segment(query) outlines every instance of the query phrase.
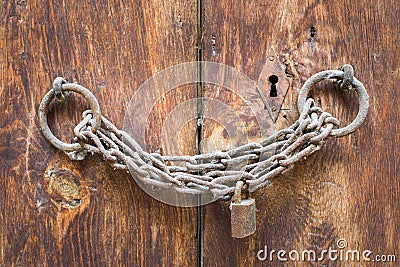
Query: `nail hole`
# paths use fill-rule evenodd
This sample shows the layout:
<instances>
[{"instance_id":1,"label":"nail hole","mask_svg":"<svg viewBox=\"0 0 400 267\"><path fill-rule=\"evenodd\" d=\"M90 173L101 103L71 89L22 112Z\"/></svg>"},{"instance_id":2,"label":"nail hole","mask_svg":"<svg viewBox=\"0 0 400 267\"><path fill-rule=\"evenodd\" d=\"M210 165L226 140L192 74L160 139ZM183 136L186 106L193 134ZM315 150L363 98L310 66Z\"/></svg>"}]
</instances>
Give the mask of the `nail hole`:
<instances>
[{"instance_id":1,"label":"nail hole","mask_svg":"<svg viewBox=\"0 0 400 267\"><path fill-rule=\"evenodd\" d=\"M77 206L81 204L81 199L73 199L70 203L71 206Z\"/></svg>"},{"instance_id":2,"label":"nail hole","mask_svg":"<svg viewBox=\"0 0 400 267\"><path fill-rule=\"evenodd\" d=\"M274 75L270 75L272 76L269 76L269 81L271 84L270 93L270 97L277 97L277 92L276 83L277 85L279 78L278 80L278 76Z\"/></svg>"},{"instance_id":3,"label":"nail hole","mask_svg":"<svg viewBox=\"0 0 400 267\"><path fill-rule=\"evenodd\" d=\"M215 56L216 56L216 36L214 35L212 35L212 46L211 44L212 51L212 55Z\"/></svg>"},{"instance_id":4,"label":"nail hole","mask_svg":"<svg viewBox=\"0 0 400 267\"><path fill-rule=\"evenodd\" d=\"M310 30L310 36L312 40L315 38L316 34L316 29L313 25Z\"/></svg>"}]
</instances>

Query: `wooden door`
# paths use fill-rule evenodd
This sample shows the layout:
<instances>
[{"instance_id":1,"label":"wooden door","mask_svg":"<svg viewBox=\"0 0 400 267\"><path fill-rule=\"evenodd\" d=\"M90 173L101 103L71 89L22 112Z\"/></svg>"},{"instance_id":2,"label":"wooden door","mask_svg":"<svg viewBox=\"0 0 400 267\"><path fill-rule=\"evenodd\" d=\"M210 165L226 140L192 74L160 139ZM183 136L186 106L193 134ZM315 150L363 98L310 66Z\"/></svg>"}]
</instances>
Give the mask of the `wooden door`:
<instances>
[{"instance_id":1,"label":"wooden door","mask_svg":"<svg viewBox=\"0 0 400 267\"><path fill-rule=\"evenodd\" d=\"M331 2L323 1L159 1L64 1L60 0L38 1L1 1L0 50L0 111L1 184L0 191L0 266L380 266L396 266L395 260L400 261L399 210L400 206L398 109L400 73L400 53L397 46L400 41L400 7L396 0ZM298 118L296 102L298 92L305 80L317 71L336 68L344 63L351 63L355 68L357 78L364 83L370 96L370 109L366 122L352 135L328 141L321 150L273 181L270 187L256 191L257 233L244 239L234 239L230 236L229 203L220 201L201 207L185 208L170 206L153 199L141 190L127 172L113 170L97 155L80 162L73 161L49 144L40 133L37 114L41 99L51 86L55 77L62 76L88 87L99 100L103 114L118 127L122 127L124 114L130 99L142 83L159 71L176 64L198 60L211 61L231 66L257 81L272 45L286 66L290 87L275 125L277 129L285 128ZM161 132L162 123L176 106L200 96L214 99L233 105L236 101L229 91L210 84L194 83L176 88L149 108L152 112L146 127L152 132L146 138L147 150L158 151L162 147ZM362 251L371 250L371 260L386 259L385 263L330 260L326 257L321 261L284 261L278 259L276 254L263 260L261 250L316 251L337 247L339 241L347 242L346 249ZM218 124L205 119L200 137L195 119L184 124L176 136L176 144L163 144L167 146L179 145L189 154L197 154L204 139L220 138L221 130ZM60 105L50 113L50 123L54 132L64 140L71 139L73 126L79 122L86 103L76 95L68 104ZM352 121L357 111L357 97L348 93L314 91L313 96L323 107L341 120L342 126ZM188 109L194 118L208 113L192 100ZM50 176L45 173L52 169L68 171L72 176Z\"/></svg>"}]
</instances>

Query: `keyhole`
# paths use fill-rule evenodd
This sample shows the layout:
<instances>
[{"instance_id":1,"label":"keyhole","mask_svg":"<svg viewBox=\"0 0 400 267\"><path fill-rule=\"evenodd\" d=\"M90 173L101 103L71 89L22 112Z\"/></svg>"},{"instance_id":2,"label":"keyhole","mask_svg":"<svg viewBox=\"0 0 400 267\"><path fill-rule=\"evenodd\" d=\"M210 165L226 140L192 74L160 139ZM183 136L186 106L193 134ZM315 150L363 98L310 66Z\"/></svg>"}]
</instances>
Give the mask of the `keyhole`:
<instances>
[{"instance_id":1,"label":"keyhole","mask_svg":"<svg viewBox=\"0 0 400 267\"><path fill-rule=\"evenodd\" d=\"M269 76L269 80L271 84L270 93L270 97L277 97L277 90L276 85L278 82L278 76L274 75L270 75L272 76Z\"/></svg>"}]
</instances>

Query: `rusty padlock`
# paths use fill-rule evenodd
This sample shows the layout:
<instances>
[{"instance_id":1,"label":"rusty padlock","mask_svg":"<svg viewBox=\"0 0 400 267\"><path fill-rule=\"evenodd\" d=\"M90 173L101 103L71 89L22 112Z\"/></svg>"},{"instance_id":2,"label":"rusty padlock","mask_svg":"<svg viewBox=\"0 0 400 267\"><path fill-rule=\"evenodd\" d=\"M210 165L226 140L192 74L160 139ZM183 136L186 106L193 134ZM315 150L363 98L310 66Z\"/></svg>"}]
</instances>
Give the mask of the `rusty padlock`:
<instances>
[{"instance_id":1,"label":"rusty padlock","mask_svg":"<svg viewBox=\"0 0 400 267\"><path fill-rule=\"evenodd\" d=\"M233 200L230 205L231 215L231 233L232 237L239 238L243 238L248 236L252 234L256 231L256 223L255 204L255 200L250 198L242 199L242 191L244 183L243 181L238 181L236 185L235 191L234 193Z\"/></svg>"}]
</instances>

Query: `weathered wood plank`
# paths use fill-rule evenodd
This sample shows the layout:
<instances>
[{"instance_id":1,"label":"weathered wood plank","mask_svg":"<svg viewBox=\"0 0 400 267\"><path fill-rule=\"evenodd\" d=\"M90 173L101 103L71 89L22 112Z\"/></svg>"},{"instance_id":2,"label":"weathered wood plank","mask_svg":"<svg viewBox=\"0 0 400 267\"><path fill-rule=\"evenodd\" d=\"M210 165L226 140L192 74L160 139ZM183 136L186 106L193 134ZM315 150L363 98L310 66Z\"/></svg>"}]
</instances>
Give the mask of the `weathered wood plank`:
<instances>
[{"instance_id":1,"label":"weathered wood plank","mask_svg":"<svg viewBox=\"0 0 400 267\"><path fill-rule=\"evenodd\" d=\"M99 157L90 157L81 162L71 162L68 158L45 141L38 128L37 109L41 99L51 85L55 76L63 76L73 82L77 82L89 88L99 100L103 114L121 129L125 110L136 89L148 78L158 71L178 63L196 60L197 12L195 1L5 1L1 2L0 49L0 111L0 151L1 170L0 189L0 266L192 266L197 265L196 208L177 208L160 203L144 193L127 173L113 170ZM162 124L172 109L181 103L196 96L196 85L178 88L154 105L147 107L152 111L146 139L149 151L161 150L163 144L159 138ZM67 104L59 105L50 114L51 128L64 140L70 140L73 127L80 119L84 103L75 95ZM178 143L192 154L196 151L195 121L192 121L180 133ZM53 168L57 171L50 177L44 173Z\"/></svg>"},{"instance_id":2,"label":"weathered wood plank","mask_svg":"<svg viewBox=\"0 0 400 267\"><path fill-rule=\"evenodd\" d=\"M257 192L258 228L256 235L243 240L231 240L229 228L229 212L227 203L215 203L205 207L204 252L197 253L196 210L176 208L159 203L143 193L126 173L113 171L97 156L79 163L73 162L50 146L40 135L36 117L38 104L55 76L61 75L86 85L98 96L105 115L121 128L123 112L138 86L155 72L169 66L196 58L196 7L194 3L152 1L131 3L103 1L94 4L84 1L50 1L46 3L18 1L3 2L0 43L1 123L0 263L4 265L139 265L192 266L201 261L197 256L204 255L204 266L238 266L261 265L254 255L267 244L270 249L325 249L334 245L339 238L345 238L350 249L370 249L375 253L394 254L399 246L399 224L398 137L398 93L395 87L400 79L400 54L395 48L399 41L398 6L394 1L359 1L332 3L289 1L261 3L255 1L222 1L204 3L204 59L223 63L235 67L256 81L266 59L269 48L272 44L287 62L292 84L276 127L283 128L296 118L295 95L305 79L318 70L333 68L348 62L355 65L358 78L366 84L371 96L371 110L368 120L359 131L349 137L330 141L323 150L273 182L273 187ZM155 151L165 148L159 136L161 123L177 105L196 96L195 87L177 88L177 98L171 93L155 105L147 128L155 134L146 136L147 149ZM350 95L313 91L314 98L320 99L322 106L336 115L346 124L354 117L356 99ZM77 96L71 104L57 107L57 113L50 115L54 131L66 141L71 137L70 130L79 119L82 103ZM259 138L252 116L248 116L243 101L223 88L204 85L205 96L223 101L239 112L244 125L248 131L250 140ZM205 150L224 146L228 139L220 122L205 119ZM195 125L190 123L180 131L178 143L188 153L195 152ZM43 174L52 168L60 170L51 177Z\"/></svg>"},{"instance_id":3,"label":"weathered wood plank","mask_svg":"<svg viewBox=\"0 0 400 267\"><path fill-rule=\"evenodd\" d=\"M281 112L276 127L281 129L297 119L296 105L297 93L304 81L317 71L339 67L342 63L350 63L355 66L357 78L365 83L371 99L371 106L368 118L358 131L347 137L330 140L323 149L282 176L274 180L271 187L257 191L254 196L258 210L256 235L240 240L234 240L230 237L229 204L220 202L205 207L204 266L286 266L287 263L278 261L275 253L273 262L256 260L256 253L267 245L270 250L314 249L317 253L330 247L337 249L336 242L343 237L348 242L348 249L373 251L372 258L377 254L396 254L400 245L398 229L400 225L399 207L400 197L399 189L398 108L399 93L395 86L399 81L400 52L397 47L400 31L398 21L400 10L397 1L373 1L360 0L343 2L299 1L221 1L204 3L204 60L209 60L233 66L256 81L272 45L286 62L293 83L284 102L285 111ZM353 119L357 110L357 99L353 94L316 91L312 93L325 109L339 118L344 126ZM232 104L232 95L226 90L209 85L204 87L205 96ZM290 262L290 266L330 265L339 266L367 266L368 263L331 262L325 257L323 261L315 263L301 262ZM204 125L205 137L218 140L223 129L213 122ZM396 263L384 263L388 266L396 266Z\"/></svg>"}]
</instances>

